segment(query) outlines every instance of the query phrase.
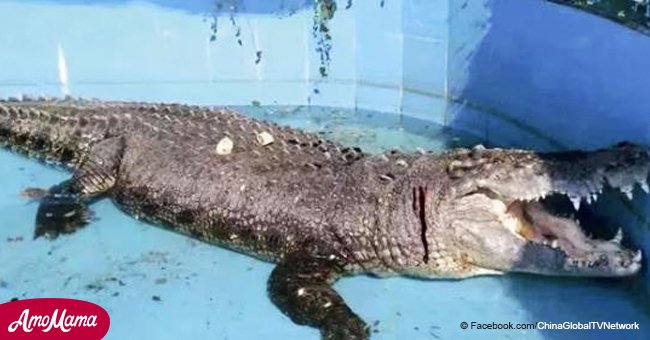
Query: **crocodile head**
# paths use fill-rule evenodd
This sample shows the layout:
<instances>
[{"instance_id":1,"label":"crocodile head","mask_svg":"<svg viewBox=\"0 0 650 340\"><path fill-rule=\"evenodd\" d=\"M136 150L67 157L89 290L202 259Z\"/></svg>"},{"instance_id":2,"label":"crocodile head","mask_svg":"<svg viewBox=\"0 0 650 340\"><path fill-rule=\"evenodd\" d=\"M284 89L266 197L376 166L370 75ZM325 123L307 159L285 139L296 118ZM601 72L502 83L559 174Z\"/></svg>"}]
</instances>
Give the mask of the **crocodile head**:
<instances>
[{"instance_id":1,"label":"crocodile head","mask_svg":"<svg viewBox=\"0 0 650 340\"><path fill-rule=\"evenodd\" d=\"M455 249L463 249L460 255L467 267L467 274L492 272L523 272L548 275L615 277L633 275L641 269L642 251L634 251L623 246L621 230L608 240L600 240L587 236L579 220L559 216L556 205L550 203L564 200L565 204L579 210L582 205L593 203L604 190L619 190L630 200L636 187L648 193L647 177L650 167L650 155L644 148L628 143L622 143L612 148L586 152L536 153L525 151L475 148L448 154L446 171L452 182L449 197L436 209L442 213L445 230L454 234L450 238L456 245Z\"/></svg>"}]
</instances>

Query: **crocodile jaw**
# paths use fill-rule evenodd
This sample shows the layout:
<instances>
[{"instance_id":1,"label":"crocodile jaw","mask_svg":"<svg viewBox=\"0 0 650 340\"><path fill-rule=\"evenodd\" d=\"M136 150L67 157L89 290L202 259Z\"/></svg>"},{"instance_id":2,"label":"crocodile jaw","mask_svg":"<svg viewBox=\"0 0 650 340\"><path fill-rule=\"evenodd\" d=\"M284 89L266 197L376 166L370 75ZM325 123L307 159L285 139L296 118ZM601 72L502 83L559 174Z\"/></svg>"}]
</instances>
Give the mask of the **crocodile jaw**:
<instances>
[{"instance_id":1,"label":"crocodile jaw","mask_svg":"<svg viewBox=\"0 0 650 340\"><path fill-rule=\"evenodd\" d=\"M512 265L512 271L517 271L551 275L589 276L596 277L616 277L634 275L641 269L642 254L640 250L634 251L625 248L620 244L623 237L622 230L618 231L611 240L599 240L590 238L584 233L577 220L556 216L550 212L539 202L515 203L520 212L517 218L518 223L527 226L519 230L527 230L518 235L525 240L517 255L517 260Z\"/></svg>"},{"instance_id":2,"label":"crocodile jaw","mask_svg":"<svg viewBox=\"0 0 650 340\"><path fill-rule=\"evenodd\" d=\"M642 267L642 252L628 249L621 244L622 235L620 231L610 240L596 240L587 236L577 220L557 216L543 203L548 196L566 196L577 211L583 203L593 203L604 190L620 190L627 199L631 199L636 185L648 193L647 177L650 170L650 157L646 149L627 143L622 143L613 148L588 152L574 152L550 154L537 154L524 152L499 155L490 155L464 184L467 190L457 195L457 202L449 209L454 211L452 227L456 237L468 251L465 255L470 263L475 268L505 272L525 272L534 274L601 277L617 277L635 275ZM492 159L497 159L498 163L486 166Z\"/></svg>"}]
</instances>

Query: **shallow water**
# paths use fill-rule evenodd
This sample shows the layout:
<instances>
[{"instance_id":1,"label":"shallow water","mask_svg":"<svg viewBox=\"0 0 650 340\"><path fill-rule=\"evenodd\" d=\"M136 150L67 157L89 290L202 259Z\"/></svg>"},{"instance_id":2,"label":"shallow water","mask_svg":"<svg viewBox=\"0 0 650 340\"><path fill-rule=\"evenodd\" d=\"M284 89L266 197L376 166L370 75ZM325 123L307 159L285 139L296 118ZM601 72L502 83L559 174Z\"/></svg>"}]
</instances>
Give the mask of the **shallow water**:
<instances>
[{"instance_id":1,"label":"shallow water","mask_svg":"<svg viewBox=\"0 0 650 340\"><path fill-rule=\"evenodd\" d=\"M120 212L106 199L92 206L99 219L75 234L61 237L54 241L32 240L33 222L37 206L20 198L18 194L23 187L47 187L67 178L69 174L6 151L0 151L0 301L32 297L71 297L92 301L106 308L112 319L107 339L170 339L193 338L232 339L318 339L318 331L295 325L275 308L266 297L266 280L273 266L249 257L195 241L140 222ZM570 338L648 339L650 322L646 306L641 306L632 293L633 280L557 279L533 276L509 275L454 281L425 281L400 278L378 279L361 276L342 280L335 285L354 310L373 326L374 339L399 339ZM251 115L320 133L328 138L375 152L398 147L404 150L413 150L418 147L438 151L453 146L474 144L477 140L430 123L367 111L354 112L337 109L297 107L246 107L241 109ZM459 324L463 322L580 322L599 321L638 322L642 327L641 331L462 330Z\"/></svg>"},{"instance_id":2,"label":"shallow water","mask_svg":"<svg viewBox=\"0 0 650 340\"><path fill-rule=\"evenodd\" d=\"M360 146L365 152L376 153L397 149L404 151L415 151L419 148L439 152L452 147L470 146L483 142L478 138L452 130L429 121L398 115L359 109L355 110L336 108L305 106L275 106L271 107L251 106L234 106L232 108L253 117L264 120L271 121L321 135L325 138L350 146Z\"/></svg>"}]
</instances>

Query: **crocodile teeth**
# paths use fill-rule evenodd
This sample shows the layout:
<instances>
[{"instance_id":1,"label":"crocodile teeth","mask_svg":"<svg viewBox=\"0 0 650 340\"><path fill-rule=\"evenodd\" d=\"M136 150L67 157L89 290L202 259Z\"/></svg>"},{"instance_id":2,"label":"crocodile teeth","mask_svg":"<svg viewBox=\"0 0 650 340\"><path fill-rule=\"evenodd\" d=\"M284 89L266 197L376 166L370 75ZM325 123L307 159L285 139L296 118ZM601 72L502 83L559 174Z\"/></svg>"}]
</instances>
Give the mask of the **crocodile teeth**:
<instances>
[{"instance_id":1,"label":"crocodile teeth","mask_svg":"<svg viewBox=\"0 0 650 340\"><path fill-rule=\"evenodd\" d=\"M637 250L635 253L634 257L631 259L635 262L640 262L642 258L642 252L641 250Z\"/></svg>"},{"instance_id":2,"label":"crocodile teeth","mask_svg":"<svg viewBox=\"0 0 650 340\"><path fill-rule=\"evenodd\" d=\"M633 186L625 186L618 189L630 200L634 199L633 198Z\"/></svg>"},{"instance_id":3,"label":"crocodile teeth","mask_svg":"<svg viewBox=\"0 0 650 340\"><path fill-rule=\"evenodd\" d=\"M643 191L647 194L650 194L650 188L648 184L645 180L639 182L639 185Z\"/></svg>"},{"instance_id":4,"label":"crocodile teeth","mask_svg":"<svg viewBox=\"0 0 650 340\"><path fill-rule=\"evenodd\" d=\"M569 198L571 201L576 211L577 211L580 209L581 199L580 197L576 196L569 196Z\"/></svg>"},{"instance_id":5,"label":"crocodile teeth","mask_svg":"<svg viewBox=\"0 0 650 340\"><path fill-rule=\"evenodd\" d=\"M559 243L557 239L553 239L555 240L551 241L550 246L553 248L557 248L559 247Z\"/></svg>"},{"instance_id":6,"label":"crocodile teeth","mask_svg":"<svg viewBox=\"0 0 650 340\"><path fill-rule=\"evenodd\" d=\"M591 196L592 203L593 202L595 203L596 202L598 198L598 194L597 193L593 193Z\"/></svg>"},{"instance_id":7,"label":"crocodile teeth","mask_svg":"<svg viewBox=\"0 0 650 340\"><path fill-rule=\"evenodd\" d=\"M614 237L609 241L616 244L620 244L623 238L623 232L621 228L619 228L616 233Z\"/></svg>"}]
</instances>

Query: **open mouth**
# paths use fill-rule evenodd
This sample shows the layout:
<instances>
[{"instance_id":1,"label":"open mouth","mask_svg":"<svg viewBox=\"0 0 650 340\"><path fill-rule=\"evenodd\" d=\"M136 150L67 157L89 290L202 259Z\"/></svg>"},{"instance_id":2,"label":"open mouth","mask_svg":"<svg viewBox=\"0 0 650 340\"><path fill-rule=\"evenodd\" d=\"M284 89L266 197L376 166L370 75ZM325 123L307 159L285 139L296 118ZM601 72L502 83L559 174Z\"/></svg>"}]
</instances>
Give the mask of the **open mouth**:
<instances>
[{"instance_id":1,"label":"open mouth","mask_svg":"<svg viewBox=\"0 0 650 340\"><path fill-rule=\"evenodd\" d=\"M567 217L560 215L562 211L566 213L567 207L571 207L571 215L576 214L580 208L580 204L585 202L589 205L597 200L599 194L591 194L585 197L570 197L559 194L555 194L541 199L528 201L516 200L507 203L507 213L515 221L513 231L520 237L536 246L545 248L563 256L565 260L565 269L575 273L590 272L597 275L600 270L604 275L634 273L641 268L642 254L641 250L633 251L622 247L623 233L621 228L609 239L597 239L589 235L587 229L592 230L594 226L584 229L579 218L573 216ZM626 190L624 194L631 199L633 190Z\"/></svg>"},{"instance_id":2,"label":"open mouth","mask_svg":"<svg viewBox=\"0 0 650 340\"><path fill-rule=\"evenodd\" d=\"M473 259L480 267L541 274L609 277L633 275L641 269L642 253L623 247L624 235L621 231L599 238L590 236L587 230L598 231L599 222L587 213L596 210L583 208L596 202L604 191L621 191L624 200L632 200L634 193L649 192L648 179L650 172L650 152L643 147L630 143L624 142L610 148L590 151L570 151L550 153L538 153L520 150L510 151L476 148L453 154L447 170L450 175L458 180L456 195L461 197L453 216L461 229L470 230L473 236L458 236L484 253Z\"/></svg>"}]
</instances>

